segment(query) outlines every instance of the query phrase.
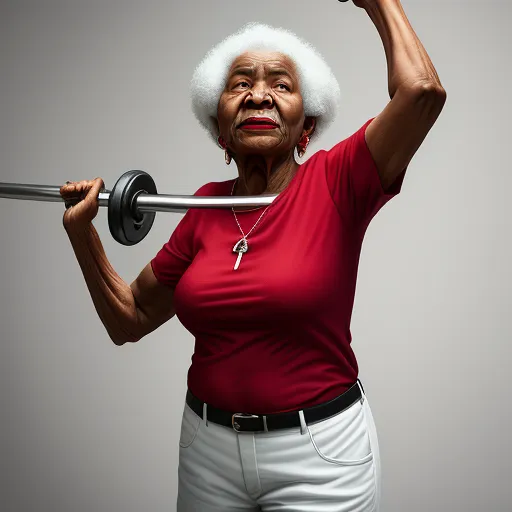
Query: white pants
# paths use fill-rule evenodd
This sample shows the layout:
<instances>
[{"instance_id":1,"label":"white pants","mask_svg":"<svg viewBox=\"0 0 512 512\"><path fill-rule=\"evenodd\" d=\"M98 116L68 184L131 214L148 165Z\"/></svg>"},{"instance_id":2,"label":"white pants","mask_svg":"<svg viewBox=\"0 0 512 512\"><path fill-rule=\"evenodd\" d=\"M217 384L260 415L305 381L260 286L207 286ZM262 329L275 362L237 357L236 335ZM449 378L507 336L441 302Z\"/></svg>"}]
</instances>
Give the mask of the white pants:
<instances>
[{"instance_id":1,"label":"white pants","mask_svg":"<svg viewBox=\"0 0 512 512\"><path fill-rule=\"evenodd\" d=\"M185 402L180 437L177 512L285 511L290 512L378 512L380 503L381 472L378 441L375 423L367 398L358 382L363 398L336 415L307 426L300 410L301 427L259 433L237 432L232 428L209 422L204 411L202 420Z\"/></svg>"}]
</instances>

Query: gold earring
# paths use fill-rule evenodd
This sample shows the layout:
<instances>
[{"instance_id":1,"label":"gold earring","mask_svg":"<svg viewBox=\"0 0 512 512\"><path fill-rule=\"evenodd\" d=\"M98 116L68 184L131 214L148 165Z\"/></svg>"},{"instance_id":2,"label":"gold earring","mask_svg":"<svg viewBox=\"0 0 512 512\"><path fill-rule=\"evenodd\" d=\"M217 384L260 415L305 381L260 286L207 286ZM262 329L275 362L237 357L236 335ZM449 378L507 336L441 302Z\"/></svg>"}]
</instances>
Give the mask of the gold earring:
<instances>
[{"instance_id":1,"label":"gold earring","mask_svg":"<svg viewBox=\"0 0 512 512\"><path fill-rule=\"evenodd\" d=\"M218 143L221 148L225 150L225 161L227 165L230 165L232 159L231 155L229 155L226 142L224 140L222 137L223 136L219 136L217 140Z\"/></svg>"}]
</instances>

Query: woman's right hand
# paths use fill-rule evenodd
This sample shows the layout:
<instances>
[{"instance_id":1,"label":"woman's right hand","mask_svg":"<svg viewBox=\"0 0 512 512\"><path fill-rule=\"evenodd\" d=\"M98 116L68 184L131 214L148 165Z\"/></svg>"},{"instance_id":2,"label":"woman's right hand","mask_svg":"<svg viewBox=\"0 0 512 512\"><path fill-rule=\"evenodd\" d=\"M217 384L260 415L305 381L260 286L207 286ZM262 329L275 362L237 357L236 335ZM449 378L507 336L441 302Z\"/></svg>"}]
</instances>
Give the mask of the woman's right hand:
<instances>
[{"instance_id":1,"label":"woman's right hand","mask_svg":"<svg viewBox=\"0 0 512 512\"><path fill-rule=\"evenodd\" d=\"M97 215L99 206L98 197L100 190L104 188L104 182L100 177L93 180L86 180L78 182L68 182L60 188L61 197L64 199L66 210L63 217L63 223L66 230L71 229L81 229L87 227Z\"/></svg>"}]
</instances>

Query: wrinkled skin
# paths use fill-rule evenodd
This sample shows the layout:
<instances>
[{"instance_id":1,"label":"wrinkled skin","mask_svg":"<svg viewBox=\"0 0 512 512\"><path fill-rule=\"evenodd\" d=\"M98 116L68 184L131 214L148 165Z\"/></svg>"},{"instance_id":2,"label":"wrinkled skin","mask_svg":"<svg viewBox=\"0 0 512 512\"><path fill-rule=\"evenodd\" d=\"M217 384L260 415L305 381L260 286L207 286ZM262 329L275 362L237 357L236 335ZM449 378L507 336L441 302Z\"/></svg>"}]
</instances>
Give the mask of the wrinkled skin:
<instances>
[{"instance_id":1,"label":"wrinkled skin","mask_svg":"<svg viewBox=\"0 0 512 512\"><path fill-rule=\"evenodd\" d=\"M238 168L239 179L234 195L247 195L274 194L282 191L293 177L299 165L294 158L294 149L304 135L310 135L314 132L315 119L311 117L305 118L302 96L299 87L299 78L293 61L287 56L277 52L251 51L242 54L235 59L229 71L225 88L218 103L217 123L221 137ZM241 122L252 116L265 116L275 121L278 125L274 130L250 130L239 126ZM277 69L283 70L281 74L271 74Z\"/></svg>"}]
</instances>

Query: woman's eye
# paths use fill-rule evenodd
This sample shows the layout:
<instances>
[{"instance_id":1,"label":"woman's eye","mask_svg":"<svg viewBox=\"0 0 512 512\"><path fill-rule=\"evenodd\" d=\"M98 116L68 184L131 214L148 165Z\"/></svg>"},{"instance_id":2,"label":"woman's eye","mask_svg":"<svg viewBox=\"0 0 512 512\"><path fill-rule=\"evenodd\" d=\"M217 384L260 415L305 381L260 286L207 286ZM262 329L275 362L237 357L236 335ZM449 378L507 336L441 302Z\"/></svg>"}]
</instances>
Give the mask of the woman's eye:
<instances>
[{"instance_id":1,"label":"woman's eye","mask_svg":"<svg viewBox=\"0 0 512 512\"><path fill-rule=\"evenodd\" d=\"M244 84L248 86L249 86L248 82L244 81L240 82L236 85L239 86L240 86Z\"/></svg>"},{"instance_id":2,"label":"woman's eye","mask_svg":"<svg viewBox=\"0 0 512 512\"><path fill-rule=\"evenodd\" d=\"M289 87L285 84L281 83L276 85L278 86L276 87L281 87L285 88L282 90L289 90Z\"/></svg>"}]
</instances>

